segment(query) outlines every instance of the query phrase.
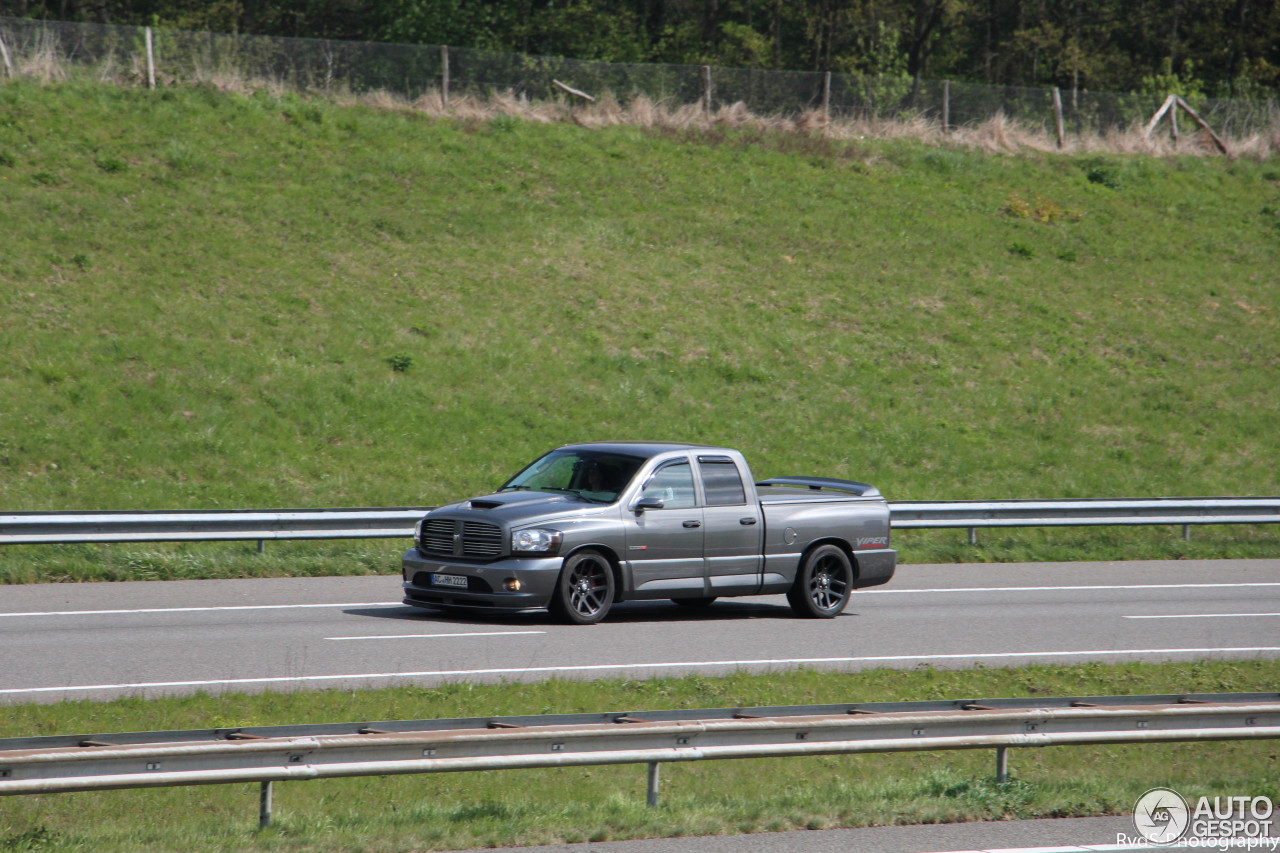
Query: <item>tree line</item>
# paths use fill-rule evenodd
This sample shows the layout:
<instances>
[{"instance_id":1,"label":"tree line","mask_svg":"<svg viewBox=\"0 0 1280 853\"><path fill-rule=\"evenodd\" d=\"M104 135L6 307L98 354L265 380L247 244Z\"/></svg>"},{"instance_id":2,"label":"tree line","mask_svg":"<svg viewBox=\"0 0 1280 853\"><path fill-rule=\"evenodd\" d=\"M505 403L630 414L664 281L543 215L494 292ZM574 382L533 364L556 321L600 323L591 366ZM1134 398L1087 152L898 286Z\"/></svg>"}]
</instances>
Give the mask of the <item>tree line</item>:
<instances>
[{"instance_id":1,"label":"tree line","mask_svg":"<svg viewBox=\"0 0 1280 853\"><path fill-rule=\"evenodd\" d=\"M1280 0L0 0L0 15L264 35L446 45L614 62L669 63L839 72L1098 91L1139 91L1213 97L1270 98L1280 94Z\"/></svg>"}]
</instances>

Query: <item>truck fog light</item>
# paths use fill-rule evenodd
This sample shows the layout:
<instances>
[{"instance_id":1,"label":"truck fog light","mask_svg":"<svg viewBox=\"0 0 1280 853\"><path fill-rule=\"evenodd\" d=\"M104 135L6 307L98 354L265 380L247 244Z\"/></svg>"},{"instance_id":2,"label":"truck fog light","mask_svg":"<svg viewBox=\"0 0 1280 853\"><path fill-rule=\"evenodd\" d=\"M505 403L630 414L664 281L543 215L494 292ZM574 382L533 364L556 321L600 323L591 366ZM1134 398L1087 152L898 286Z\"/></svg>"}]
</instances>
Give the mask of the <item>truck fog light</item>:
<instances>
[{"instance_id":1,"label":"truck fog light","mask_svg":"<svg viewBox=\"0 0 1280 853\"><path fill-rule=\"evenodd\" d=\"M513 578L509 578L504 580L502 585L505 591L512 592L518 592L521 588L521 583L519 579Z\"/></svg>"}]
</instances>

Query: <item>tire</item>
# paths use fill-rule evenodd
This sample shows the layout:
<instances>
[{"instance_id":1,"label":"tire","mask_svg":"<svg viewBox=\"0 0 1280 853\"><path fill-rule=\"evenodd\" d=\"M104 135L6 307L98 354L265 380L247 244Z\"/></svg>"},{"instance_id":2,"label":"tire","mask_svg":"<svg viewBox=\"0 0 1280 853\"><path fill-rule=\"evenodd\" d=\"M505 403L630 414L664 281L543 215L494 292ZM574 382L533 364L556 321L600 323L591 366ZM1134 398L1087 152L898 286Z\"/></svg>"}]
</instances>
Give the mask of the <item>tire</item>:
<instances>
[{"instance_id":1,"label":"tire","mask_svg":"<svg viewBox=\"0 0 1280 853\"><path fill-rule=\"evenodd\" d=\"M686 598L676 598L672 599L675 604L692 609L703 609L709 606L716 600L716 596L706 596L708 597Z\"/></svg>"},{"instance_id":2,"label":"tire","mask_svg":"<svg viewBox=\"0 0 1280 853\"><path fill-rule=\"evenodd\" d=\"M849 600L853 587L853 572L849 557L842 549L835 545L827 544L814 549L804 559L791 590L786 595L792 608L798 615L808 618L833 618L843 610Z\"/></svg>"},{"instance_id":3,"label":"tire","mask_svg":"<svg viewBox=\"0 0 1280 853\"><path fill-rule=\"evenodd\" d=\"M585 625L597 623L607 615L615 597L615 584L612 568L607 558L598 552L588 550L575 553L566 559L548 608L554 616L570 624Z\"/></svg>"}]
</instances>

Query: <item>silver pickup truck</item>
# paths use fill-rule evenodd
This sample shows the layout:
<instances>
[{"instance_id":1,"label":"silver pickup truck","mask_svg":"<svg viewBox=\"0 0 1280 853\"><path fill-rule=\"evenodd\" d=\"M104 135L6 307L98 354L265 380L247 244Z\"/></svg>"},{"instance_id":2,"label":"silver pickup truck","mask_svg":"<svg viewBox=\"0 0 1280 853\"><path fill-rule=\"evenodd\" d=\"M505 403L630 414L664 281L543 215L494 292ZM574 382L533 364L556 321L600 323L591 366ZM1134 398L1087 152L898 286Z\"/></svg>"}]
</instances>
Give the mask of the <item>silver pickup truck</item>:
<instances>
[{"instance_id":1,"label":"silver pickup truck","mask_svg":"<svg viewBox=\"0 0 1280 853\"><path fill-rule=\"evenodd\" d=\"M570 445L553 450L524 468L493 494L433 509L416 525L415 546L402 557L404 603L427 608L546 609L570 623L591 624L602 620L616 601L666 598L690 607L705 607L718 597L786 593L793 611L805 617L829 618L841 613L854 589L886 583L894 573L897 552L890 548L889 510L879 491L866 484L823 478L778 478L755 483L743 455L731 449L672 443L613 442Z\"/></svg>"}]
</instances>

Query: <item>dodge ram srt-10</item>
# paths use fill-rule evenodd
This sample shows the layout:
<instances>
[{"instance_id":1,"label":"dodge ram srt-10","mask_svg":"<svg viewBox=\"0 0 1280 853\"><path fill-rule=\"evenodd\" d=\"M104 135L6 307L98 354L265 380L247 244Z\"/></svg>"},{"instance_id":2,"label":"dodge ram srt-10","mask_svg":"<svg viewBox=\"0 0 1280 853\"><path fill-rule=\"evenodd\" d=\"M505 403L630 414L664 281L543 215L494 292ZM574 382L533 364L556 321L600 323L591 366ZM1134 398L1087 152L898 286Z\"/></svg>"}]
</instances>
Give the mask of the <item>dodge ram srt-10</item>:
<instances>
[{"instance_id":1,"label":"dodge ram srt-10","mask_svg":"<svg viewBox=\"0 0 1280 853\"><path fill-rule=\"evenodd\" d=\"M782 477L755 482L742 454L732 449L675 443L610 442L568 445L549 452L523 469L492 494L434 508L417 524L414 545L402 558L404 602L413 606L499 610L542 608L573 624L600 622L616 602L666 598L688 607L705 607L718 597L785 593L792 609L803 617L831 618L843 611L854 589L886 583L894 574L897 552L890 548L889 508L878 490L864 483L817 477Z\"/></svg>"}]
</instances>

